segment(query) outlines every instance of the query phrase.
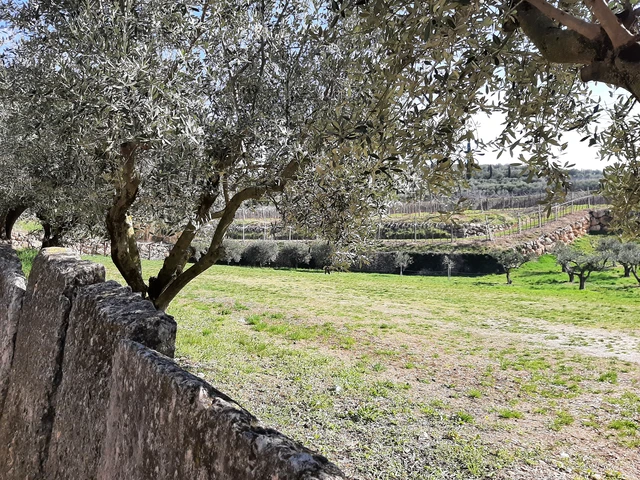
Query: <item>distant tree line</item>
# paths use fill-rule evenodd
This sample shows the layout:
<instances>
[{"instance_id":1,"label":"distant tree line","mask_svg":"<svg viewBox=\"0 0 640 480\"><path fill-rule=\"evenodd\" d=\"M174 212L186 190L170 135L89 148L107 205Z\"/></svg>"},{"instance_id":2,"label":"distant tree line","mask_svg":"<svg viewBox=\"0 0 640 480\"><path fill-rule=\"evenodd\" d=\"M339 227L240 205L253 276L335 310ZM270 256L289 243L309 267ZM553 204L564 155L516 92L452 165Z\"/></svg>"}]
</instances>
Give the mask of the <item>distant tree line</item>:
<instances>
[{"instance_id":1,"label":"distant tree line","mask_svg":"<svg viewBox=\"0 0 640 480\"><path fill-rule=\"evenodd\" d=\"M461 193L468 195L480 195L484 196L499 195L528 195L545 194L547 185L545 180L535 176L527 178L524 166L493 164L480 165L478 169L472 172L469 177L469 187ZM568 171L570 182L570 191L598 191L600 184L602 170L588 170L572 169Z\"/></svg>"}]
</instances>

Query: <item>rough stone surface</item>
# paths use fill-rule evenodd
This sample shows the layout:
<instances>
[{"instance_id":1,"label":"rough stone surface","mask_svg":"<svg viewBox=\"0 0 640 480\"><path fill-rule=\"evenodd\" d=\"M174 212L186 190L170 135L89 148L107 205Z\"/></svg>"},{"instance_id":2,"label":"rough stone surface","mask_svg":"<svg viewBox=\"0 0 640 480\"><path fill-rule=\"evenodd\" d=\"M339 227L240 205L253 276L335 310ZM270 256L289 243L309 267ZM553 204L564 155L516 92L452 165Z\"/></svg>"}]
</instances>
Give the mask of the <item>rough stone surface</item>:
<instances>
[{"instance_id":1,"label":"rough stone surface","mask_svg":"<svg viewBox=\"0 0 640 480\"><path fill-rule=\"evenodd\" d=\"M74 299L70 316L64 356L62 382L58 391L56 413L45 471L47 479L87 479L95 477L105 426L105 418L110 388L112 359L119 340L125 338L133 340L173 357L175 346L176 322L169 316L156 310L150 302L131 292L130 288L121 286L115 282L111 281L81 288Z\"/></svg>"},{"instance_id":2,"label":"rough stone surface","mask_svg":"<svg viewBox=\"0 0 640 480\"><path fill-rule=\"evenodd\" d=\"M112 385L107 418L107 427L97 479L101 480L176 479L258 480L319 479L326 480L344 478L339 470L323 457L310 451L278 432L258 426L254 417L231 400L202 380L184 371L169 359L134 342L122 340L116 352L112 370Z\"/></svg>"},{"instance_id":3,"label":"rough stone surface","mask_svg":"<svg viewBox=\"0 0 640 480\"><path fill-rule=\"evenodd\" d=\"M13 359L15 338L19 315L26 286L26 281L23 274L20 261L9 243L0 242L0 415L1 417L9 380L9 373Z\"/></svg>"},{"instance_id":4,"label":"rough stone surface","mask_svg":"<svg viewBox=\"0 0 640 480\"><path fill-rule=\"evenodd\" d=\"M62 372L61 367L70 308L74 293L79 287L104 281L104 267L80 260L78 256L63 249L44 249L36 258L29 278L17 329L13 362L9 376L9 384L3 413L0 419L0 470L3 480L25 480L46 478L42 471L45 460L55 412L55 399Z\"/></svg>"},{"instance_id":5,"label":"rough stone surface","mask_svg":"<svg viewBox=\"0 0 640 480\"><path fill-rule=\"evenodd\" d=\"M525 243L518 246L518 249L524 253L529 253L537 255L541 255L552 251L557 243L563 243L568 244L572 243L575 239L587 234L592 228L591 223L593 220L593 212L590 212L569 225L566 225L549 233L542 235L538 238Z\"/></svg>"}]
</instances>

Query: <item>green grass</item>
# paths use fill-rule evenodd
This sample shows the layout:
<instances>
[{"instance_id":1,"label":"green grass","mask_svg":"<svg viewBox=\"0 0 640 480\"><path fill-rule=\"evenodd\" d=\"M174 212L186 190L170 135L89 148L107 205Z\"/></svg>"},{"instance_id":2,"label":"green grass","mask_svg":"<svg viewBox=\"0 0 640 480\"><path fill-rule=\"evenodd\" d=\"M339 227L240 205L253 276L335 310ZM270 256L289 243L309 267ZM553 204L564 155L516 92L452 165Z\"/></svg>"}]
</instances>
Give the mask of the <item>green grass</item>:
<instances>
[{"instance_id":1,"label":"green grass","mask_svg":"<svg viewBox=\"0 0 640 480\"><path fill-rule=\"evenodd\" d=\"M523 413L519 411L510 409L502 409L498 411L498 417L505 419L520 419L524 417Z\"/></svg>"},{"instance_id":2,"label":"green grass","mask_svg":"<svg viewBox=\"0 0 640 480\"><path fill-rule=\"evenodd\" d=\"M561 324L624 330L638 328L636 313L640 307L640 292L634 279L622 278L619 272L595 272L587 284L587 290L580 292L575 284L570 285L551 255L545 255L535 262L530 262L514 273L514 285L506 286L503 275L491 275L480 277L455 277L450 281L442 277L400 277L395 275L342 273L328 276L309 271L258 269L217 266L206 272L180 295L177 301L215 294L229 296L243 304L260 303L265 307L287 307L300 308L305 304L310 305L309 314L332 315L344 318L362 317L366 314L370 322L387 326L389 317L380 311L386 298L392 298L397 305L419 305L425 316L437 311L440 318L464 325L474 324L486 318L488 313L517 324L533 318ZM160 268L160 261L142 261L148 277ZM113 279L120 277L113 268L108 268ZM97 261L104 261L102 257L95 257Z\"/></svg>"},{"instance_id":3,"label":"green grass","mask_svg":"<svg viewBox=\"0 0 640 480\"><path fill-rule=\"evenodd\" d=\"M28 277L32 268L33 262L39 251L38 249L25 248L23 249L17 250L17 254L22 264L22 269L25 276Z\"/></svg>"},{"instance_id":4,"label":"green grass","mask_svg":"<svg viewBox=\"0 0 640 480\"><path fill-rule=\"evenodd\" d=\"M38 232L44 230L41 224L38 220L34 219L20 219L15 223L14 229L25 232Z\"/></svg>"},{"instance_id":5,"label":"green grass","mask_svg":"<svg viewBox=\"0 0 640 480\"><path fill-rule=\"evenodd\" d=\"M551 429L557 431L566 426L572 425L574 423L575 419L571 414L565 411L558 411L550 426Z\"/></svg>"},{"instance_id":6,"label":"green grass","mask_svg":"<svg viewBox=\"0 0 640 480\"><path fill-rule=\"evenodd\" d=\"M593 273L585 292L570 284L551 256L544 256L513 273L514 285L506 286L502 275L454 279L389 275L341 273L329 276L313 271L257 269L216 266L188 285L168 309L178 322L177 354L179 362L243 404L261 420L337 461L350 475L365 478L484 478L515 462L537 461L539 444L550 450L560 445L539 435L529 443L518 436L518 428L533 421L540 428L532 430L562 436L566 430L581 428L594 435L606 430L622 449L634 447L640 435L636 427L639 404L636 364L584 355L574 348L598 346L588 332L637 336L639 324L640 290L633 279L622 279L619 271ZM559 342L565 328L579 328L586 333L567 335L568 344L548 346L545 342ZM106 265L108 278L120 279L112 264L103 257L91 257ZM147 278L160 268L160 261L142 261ZM591 410L597 396L611 408ZM577 473L607 462L594 465L570 465ZM537 341L521 340L533 334Z\"/></svg>"}]
</instances>

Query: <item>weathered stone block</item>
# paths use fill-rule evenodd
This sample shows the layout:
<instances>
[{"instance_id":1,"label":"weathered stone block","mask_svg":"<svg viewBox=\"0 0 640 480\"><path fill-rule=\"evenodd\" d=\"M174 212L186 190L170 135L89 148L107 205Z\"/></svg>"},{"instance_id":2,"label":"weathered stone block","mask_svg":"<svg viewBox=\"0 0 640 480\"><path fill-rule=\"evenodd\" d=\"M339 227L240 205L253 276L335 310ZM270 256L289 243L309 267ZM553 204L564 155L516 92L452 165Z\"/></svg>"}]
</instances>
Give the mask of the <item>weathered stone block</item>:
<instances>
[{"instance_id":1,"label":"weathered stone block","mask_svg":"<svg viewBox=\"0 0 640 480\"><path fill-rule=\"evenodd\" d=\"M14 356L9 378L9 386L0 423L0 470L3 480L22 480L47 478L42 472L55 414L55 399L62 372L61 367L70 308L74 293L79 287L104 281L104 267L80 260L78 256L63 249L44 249L34 261L24 297L16 335Z\"/></svg>"},{"instance_id":2,"label":"weathered stone block","mask_svg":"<svg viewBox=\"0 0 640 480\"><path fill-rule=\"evenodd\" d=\"M107 418L107 428L97 480L143 480L193 479L242 480L333 479L344 478L338 468L319 455L314 453L276 431L259 427L254 417L230 399L202 380L184 371L169 359L134 342L122 340L116 352L112 370L111 393Z\"/></svg>"},{"instance_id":3,"label":"weathered stone block","mask_svg":"<svg viewBox=\"0 0 640 480\"><path fill-rule=\"evenodd\" d=\"M57 397L56 414L45 472L47 479L86 479L95 478L98 461L105 430L105 421L111 378L112 359L119 340L124 338L134 340L172 357L175 349L176 322L169 316L156 310L152 303L132 293L130 289L112 281L82 288L76 293L70 315L63 366L63 376Z\"/></svg>"},{"instance_id":4,"label":"weathered stone block","mask_svg":"<svg viewBox=\"0 0 640 480\"><path fill-rule=\"evenodd\" d=\"M15 338L19 315L26 286L26 281L23 274L20 261L10 244L0 242L0 416L1 416L8 386L9 372L13 359Z\"/></svg>"}]
</instances>

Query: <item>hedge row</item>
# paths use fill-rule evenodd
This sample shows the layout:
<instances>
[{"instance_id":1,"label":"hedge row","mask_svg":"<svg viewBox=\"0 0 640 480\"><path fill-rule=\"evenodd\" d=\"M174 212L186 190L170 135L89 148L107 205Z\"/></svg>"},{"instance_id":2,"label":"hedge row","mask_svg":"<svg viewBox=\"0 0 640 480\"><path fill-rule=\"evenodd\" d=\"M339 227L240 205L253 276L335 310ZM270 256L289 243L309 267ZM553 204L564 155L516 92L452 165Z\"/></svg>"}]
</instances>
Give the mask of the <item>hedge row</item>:
<instances>
[{"instance_id":1,"label":"hedge row","mask_svg":"<svg viewBox=\"0 0 640 480\"><path fill-rule=\"evenodd\" d=\"M282 268L300 268L321 269L332 264L334 248L325 242L291 242L257 241L244 242L235 240L226 240L224 244L225 254L219 263L244 266ZM411 258L403 267L406 273L416 275L441 275L447 272L446 261L452 261L454 265L451 271L457 274L477 274L500 273L502 269L493 256L486 254L461 254L419 253L412 252L407 255ZM400 273L398 252L372 252L369 258L364 261L350 266L351 271L386 273Z\"/></svg>"},{"instance_id":2,"label":"hedge row","mask_svg":"<svg viewBox=\"0 0 640 480\"><path fill-rule=\"evenodd\" d=\"M313 242L309 243L297 242L278 243L274 241L259 241L245 242L233 240L225 240L224 245L225 252L221 262L231 265L254 266L261 267L268 266L276 268L305 268L320 269L332 263L333 247L325 242Z\"/></svg>"}]
</instances>

